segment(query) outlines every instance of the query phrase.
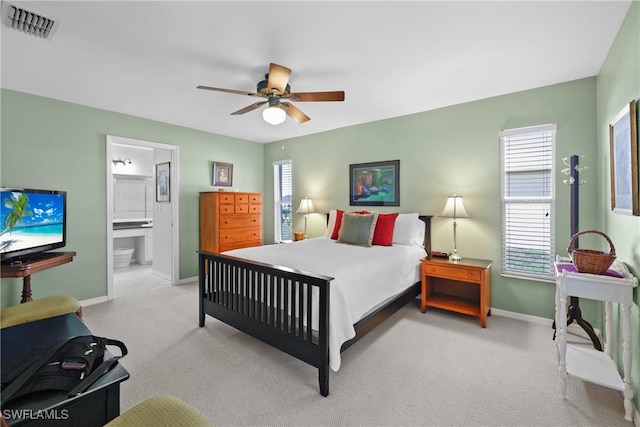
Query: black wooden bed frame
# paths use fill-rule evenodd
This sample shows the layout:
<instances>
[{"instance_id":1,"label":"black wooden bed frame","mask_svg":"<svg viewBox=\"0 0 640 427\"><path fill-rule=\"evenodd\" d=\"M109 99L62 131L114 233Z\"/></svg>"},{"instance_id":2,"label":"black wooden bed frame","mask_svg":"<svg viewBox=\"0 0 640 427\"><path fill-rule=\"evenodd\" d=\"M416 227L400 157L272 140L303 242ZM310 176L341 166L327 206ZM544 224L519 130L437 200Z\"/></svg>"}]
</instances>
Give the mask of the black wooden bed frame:
<instances>
[{"instance_id":1,"label":"black wooden bed frame","mask_svg":"<svg viewBox=\"0 0 640 427\"><path fill-rule=\"evenodd\" d=\"M333 278L293 269L220 254L199 251L199 326L203 327L205 323L205 313L239 330L318 368L320 392L325 398L329 393L329 319L330 283ZM345 350L422 292L419 281L402 294L354 324L356 336L342 345L340 352ZM420 219L425 222L424 248L431 253L431 216L420 215ZM318 325L317 330L312 328L313 310L317 310ZM312 303L313 289L317 289L317 302Z\"/></svg>"}]
</instances>

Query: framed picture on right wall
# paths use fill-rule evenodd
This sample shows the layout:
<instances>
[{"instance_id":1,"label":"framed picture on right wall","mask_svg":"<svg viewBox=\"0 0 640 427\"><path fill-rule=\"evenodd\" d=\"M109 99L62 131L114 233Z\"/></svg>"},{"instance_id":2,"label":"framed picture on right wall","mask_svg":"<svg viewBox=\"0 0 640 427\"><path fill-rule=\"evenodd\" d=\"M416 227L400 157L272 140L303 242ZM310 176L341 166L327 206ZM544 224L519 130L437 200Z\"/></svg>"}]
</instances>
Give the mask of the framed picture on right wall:
<instances>
[{"instance_id":1,"label":"framed picture on right wall","mask_svg":"<svg viewBox=\"0 0 640 427\"><path fill-rule=\"evenodd\" d=\"M638 139L636 116L636 101L631 101L613 120L609 126L610 148L611 202L612 211L620 214L640 216L639 190Z\"/></svg>"}]
</instances>

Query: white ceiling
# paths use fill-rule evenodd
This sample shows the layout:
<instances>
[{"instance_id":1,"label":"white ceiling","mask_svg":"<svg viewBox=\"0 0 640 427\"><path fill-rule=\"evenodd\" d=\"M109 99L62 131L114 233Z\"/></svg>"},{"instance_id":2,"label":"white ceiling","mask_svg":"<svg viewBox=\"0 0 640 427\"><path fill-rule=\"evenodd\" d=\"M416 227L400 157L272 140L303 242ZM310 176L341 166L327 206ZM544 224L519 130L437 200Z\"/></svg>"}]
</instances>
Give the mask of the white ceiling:
<instances>
[{"instance_id":1,"label":"white ceiling","mask_svg":"<svg viewBox=\"0 0 640 427\"><path fill-rule=\"evenodd\" d=\"M603 1L417 1L331 2L295 1L276 2L164 1L8 1L61 22L52 40L44 40L1 26L1 87L262 143L425 111L460 103L597 75L631 2L607 0ZM259 100L253 97L200 90L195 86L206 85L252 92L272 61L293 69L290 83L292 92L345 90L347 99L340 103L295 103L311 120L301 125L290 119L275 127L263 122L260 109L237 117L229 114Z\"/></svg>"}]
</instances>

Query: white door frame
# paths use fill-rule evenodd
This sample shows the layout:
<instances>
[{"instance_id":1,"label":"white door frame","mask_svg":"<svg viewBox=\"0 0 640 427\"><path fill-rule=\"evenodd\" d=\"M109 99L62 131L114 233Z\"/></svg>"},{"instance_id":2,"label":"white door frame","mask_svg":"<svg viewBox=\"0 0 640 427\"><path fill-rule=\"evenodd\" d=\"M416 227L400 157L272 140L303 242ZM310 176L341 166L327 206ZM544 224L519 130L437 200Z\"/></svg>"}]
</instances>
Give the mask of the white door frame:
<instances>
[{"instance_id":1,"label":"white door frame","mask_svg":"<svg viewBox=\"0 0 640 427\"><path fill-rule=\"evenodd\" d=\"M113 278L113 270L114 266L113 257L113 189L112 182L113 178L112 169L112 146L114 143L142 147L167 150L171 151L170 185L171 203L172 228L171 232L172 236L171 255L171 285L178 284L179 280L179 190L179 147L173 145L110 135L106 135L106 158L107 162L106 173L107 181L106 185L107 203L107 285L107 299L114 299Z\"/></svg>"}]
</instances>

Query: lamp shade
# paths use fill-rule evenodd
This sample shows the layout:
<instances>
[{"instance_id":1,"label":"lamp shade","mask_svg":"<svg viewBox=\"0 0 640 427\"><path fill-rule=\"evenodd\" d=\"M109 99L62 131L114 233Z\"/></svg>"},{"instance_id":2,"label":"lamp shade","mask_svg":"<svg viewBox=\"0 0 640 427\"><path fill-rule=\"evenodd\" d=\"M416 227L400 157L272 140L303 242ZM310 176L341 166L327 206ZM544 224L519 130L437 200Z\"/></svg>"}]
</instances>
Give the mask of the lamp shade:
<instances>
[{"instance_id":1,"label":"lamp shade","mask_svg":"<svg viewBox=\"0 0 640 427\"><path fill-rule=\"evenodd\" d=\"M461 218L470 217L466 210L463 203L463 196L452 195L454 196L448 196L446 204L440 216L450 218Z\"/></svg>"},{"instance_id":2,"label":"lamp shade","mask_svg":"<svg viewBox=\"0 0 640 427\"><path fill-rule=\"evenodd\" d=\"M300 213L304 214L311 213L315 212L311 199L307 198L303 198L296 212L296 213Z\"/></svg>"},{"instance_id":3,"label":"lamp shade","mask_svg":"<svg viewBox=\"0 0 640 427\"><path fill-rule=\"evenodd\" d=\"M275 125L281 124L285 120L286 116L286 112L281 108L277 106L270 106L263 111L263 119L268 123Z\"/></svg>"}]
</instances>

